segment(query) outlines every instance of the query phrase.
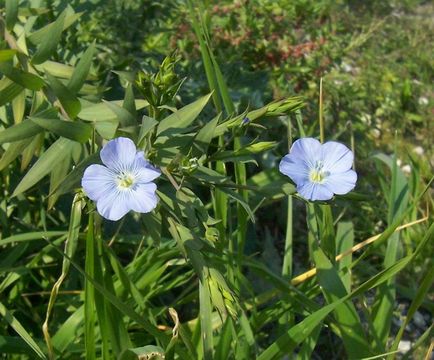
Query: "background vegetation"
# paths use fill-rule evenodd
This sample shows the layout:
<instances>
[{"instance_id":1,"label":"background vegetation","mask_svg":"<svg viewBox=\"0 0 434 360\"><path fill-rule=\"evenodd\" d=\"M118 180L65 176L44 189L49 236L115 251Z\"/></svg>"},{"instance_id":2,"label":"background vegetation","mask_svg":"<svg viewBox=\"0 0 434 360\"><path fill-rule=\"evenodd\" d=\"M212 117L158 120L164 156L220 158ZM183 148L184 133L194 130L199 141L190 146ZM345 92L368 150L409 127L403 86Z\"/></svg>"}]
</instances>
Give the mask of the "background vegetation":
<instances>
[{"instance_id":1,"label":"background vegetation","mask_svg":"<svg viewBox=\"0 0 434 360\"><path fill-rule=\"evenodd\" d=\"M433 344L433 282L432 170L434 155L432 146L434 7L429 1L364 1L246 0L232 1L72 0L0 0L0 194L0 357L5 359L48 358L71 359L159 359L266 359L430 358ZM79 188L84 167L99 161L99 150L106 141L118 136L130 136L164 174L158 182L159 207L152 214L130 214L116 224L100 218ZM293 184L276 170L291 141L304 136L319 137L319 118L324 118L325 139L341 141L354 150L359 181L354 192L325 204L308 203L296 195ZM336 262L335 256L346 251L351 254ZM361 242L361 251L348 250ZM323 106L319 106L321 77ZM313 277L304 272L316 267Z\"/></svg>"}]
</instances>

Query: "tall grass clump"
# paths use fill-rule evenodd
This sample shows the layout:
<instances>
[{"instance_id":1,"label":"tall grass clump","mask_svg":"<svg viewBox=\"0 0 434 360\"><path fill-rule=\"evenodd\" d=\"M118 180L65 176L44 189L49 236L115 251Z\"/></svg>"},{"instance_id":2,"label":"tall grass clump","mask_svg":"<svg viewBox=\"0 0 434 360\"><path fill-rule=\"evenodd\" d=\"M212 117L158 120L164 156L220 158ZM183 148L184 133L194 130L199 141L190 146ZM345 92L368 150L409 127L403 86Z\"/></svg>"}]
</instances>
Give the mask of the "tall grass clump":
<instances>
[{"instance_id":1,"label":"tall grass clump","mask_svg":"<svg viewBox=\"0 0 434 360\"><path fill-rule=\"evenodd\" d=\"M90 39L92 19L101 15L92 2L48 2L7 0L0 4L0 190L0 354L3 359L296 359L361 359L430 358L432 350L432 292L433 272L432 175L412 156L410 176L399 164L403 138L393 127L393 153L360 151L360 134L350 121L336 129L327 114L327 78L317 77L318 93L311 97L297 95L283 96L258 106L231 89L220 47L215 47L210 2L176 1L162 20L171 26L174 13L185 14L189 32L185 36L196 53L196 63L190 63L176 51L140 60L107 51L112 37ZM133 17L137 4L120 1L119 11ZM406 350L409 328L416 325L422 329ZM153 15L167 5L148 2ZM154 17L150 23L158 33L160 23ZM305 110L318 101L318 111ZM196 74L182 73L195 67ZM129 48L127 42L113 48ZM204 82L192 81L200 75ZM314 12L328 10L320 6Z\"/></svg>"}]
</instances>

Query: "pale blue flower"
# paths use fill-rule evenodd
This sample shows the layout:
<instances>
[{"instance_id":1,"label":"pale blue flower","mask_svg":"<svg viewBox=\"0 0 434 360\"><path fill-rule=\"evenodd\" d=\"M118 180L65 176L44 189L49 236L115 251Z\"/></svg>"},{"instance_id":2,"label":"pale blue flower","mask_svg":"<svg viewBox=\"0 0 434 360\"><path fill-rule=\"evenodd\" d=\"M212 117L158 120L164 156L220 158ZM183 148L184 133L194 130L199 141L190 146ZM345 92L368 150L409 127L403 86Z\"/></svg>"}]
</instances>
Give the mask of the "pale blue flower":
<instances>
[{"instance_id":1,"label":"pale blue flower","mask_svg":"<svg viewBox=\"0 0 434 360\"><path fill-rule=\"evenodd\" d=\"M292 179L297 186L297 190L300 195L306 199L311 200L330 200L335 194L342 195L348 193L354 188L357 180L357 173L351 169L354 156L352 152L345 145L332 141L322 144L317 140L313 138L301 138L293 143L289 153L281 161L279 167L280 172Z\"/></svg>"},{"instance_id":2,"label":"pale blue flower","mask_svg":"<svg viewBox=\"0 0 434 360\"><path fill-rule=\"evenodd\" d=\"M96 164L91 165L86 168L82 180L82 186L85 192L90 199L96 201L98 213L105 218L111 220L115 221L121 218L131 210L142 213L147 213L151 211L156 207L158 200L156 193L157 186L152 181L161 175L160 171L155 168L145 159L143 151L137 151L136 147L131 139L120 137L108 142L103 148L100 153L101 160L105 166Z\"/></svg>"}]
</instances>

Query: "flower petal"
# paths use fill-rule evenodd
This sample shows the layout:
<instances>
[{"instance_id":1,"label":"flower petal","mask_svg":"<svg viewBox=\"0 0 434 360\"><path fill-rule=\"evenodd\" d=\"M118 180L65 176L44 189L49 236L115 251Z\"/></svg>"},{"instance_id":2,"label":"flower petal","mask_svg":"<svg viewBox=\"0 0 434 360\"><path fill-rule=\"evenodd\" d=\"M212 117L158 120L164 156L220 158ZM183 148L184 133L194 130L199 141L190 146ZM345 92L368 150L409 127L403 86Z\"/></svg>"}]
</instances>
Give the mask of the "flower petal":
<instances>
[{"instance_id":1,"label":"flower petal","mask_svg":"<svg viewBox=\"0 0 434 360\"><path fill-rule=\"evenodd\" d=\"M114 188L113 190L107 193L97 201L97 209L99 214L103 217L109 220L116 221L126 215L131 209L129 196L129 191L120 191Z\"/></svg>"},{"instance_id":2,"label":"flower petal","mask_svg":"<svg viewBox=\"0 0 434 360\"><path fill-rule=\"evenodd\" d=\"M161 175L161 172L150 164L144 157L144 153L141 151L136 154L134 162L132 166L133 168L133 172L136 176L136 181L139 183L148 183L154 180Z\"/></svg>"},{"instance_id":3,"label":"flower petal","mask_svg":"<svg viewBox=\"0 0 434 360\"><path fill-rule=\"evenodd\" d=\"M281 161L279 165L279 171L285 175L289 177L298 185L300 185L305 182L309 180L309 169L306 163L298 158L291 155L293 154L289 154L284 156Z\"/></svg>"},{"instance_id":4,"label":"flower petal","mask_svg":"<svg viewBox=\"0 0 434 360\"><path fill-rule=\"evenodd\" d=\"M321 159L321 143L317 140L313 138L302 138L295 141L292 146L290 150L290 155L293 157L303 161L307 163L310 168L314 166L317 161Z\"/></svg>"},{"instance_id":5,"label":"flower petal","mask_svg":"<svg viewBox=\"0 0 434 360\"><path fill-rule=\"evenodd\" d=\"M131 209L137 212L142 213L147 213L152 211L156 207L158 202L158 198L155 193L157 188L156 183L148 183L144 184L138 184L133 190L129 192L129 205Z\"/></svg>"},{"instance_id":6,"label":"flower petal","mask_svg":"<svg viewBox=\"0 0 434 360\"><path fill-rule=\"evenodd\" d=\"M355 171L349 170L341 173L333 173L328 176L324 184L329 190L336 194L341 195L345 194L351 191L355 187L357 179L357 175Z\"/></svg>"},{"instance_id":7,"label":"flower petal","mask_svg":"<svg viewBox=\"0 0 434 360\"><path fill-rule=\"evenodd\" d=\"M321 146L321 156L324 162L324 168L331 173L339 173L344 172L351 169L353 162L354 156L351 150L344 145L337 142L331 141L326 143Z\"/></svg>"},{"instance_id":8,"label":"flower petal","mask_svg":"<svg viewBox=\"0 0 434 360\"><path fill-rule=\"evenodd\" d=\"M306 199L313 201L318 200L323 200L323 201L331 199L333 196L333 192L331 191L323 184L308 182L306 182L300 186L297 186L297 190L300 195Z\"/></svg>"},{"instance_id":9,"label":"flower petal","mask_svg":"<svg viewBox=\"0 0 434 360\"><path fill-rule=\"evenodd\" d=\"M86 194L90 199L95 201L104 196L108 193L115 190L116 186L114 179L115 179L115 174L111 170L104 166L96 164L93 164L86 168L82 179L81 184Z\"/></svg>"},{"instance_id":10,"label":"flower petal","mask_svg":"<svg viewBox=\"0 0 434 360\"><path fill-rule=\"evenodd\" d=\"M120 137L109 141L103 148L100 153L101 161L110 169L116 171L121 171L131 166L135 160L136 152L136 147L133 141L131 139Z\"/></svg>"}]
</instances>

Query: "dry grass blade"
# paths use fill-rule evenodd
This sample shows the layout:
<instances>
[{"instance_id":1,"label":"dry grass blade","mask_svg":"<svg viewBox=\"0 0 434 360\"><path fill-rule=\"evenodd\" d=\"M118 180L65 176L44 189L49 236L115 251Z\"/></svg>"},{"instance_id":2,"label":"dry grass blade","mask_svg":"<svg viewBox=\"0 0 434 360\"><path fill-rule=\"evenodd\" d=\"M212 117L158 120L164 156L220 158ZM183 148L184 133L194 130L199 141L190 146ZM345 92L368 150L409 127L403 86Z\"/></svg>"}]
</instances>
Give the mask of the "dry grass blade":
<instances>
[{"instance_id":1,"label":"dry grass blade","mask_svg":"<svg viewBox=\"0 0 434 360\"><path fill-rule=\"evenodd\" d=\"M351 248L344 252L336 256L335 261L339 261L345 257L363 248L368 245L373 243L379 239L382 234L378 234L367 239L355 245ZM291 281L291 285L295 286L301 283L314 276L317 272L316 267L310 270L295 277ZM393 232L397 232L415 225L425 221L429 218L424 216L424 218L416 220L412 222L400 226Z\"/></svg>"}]
</instances>

